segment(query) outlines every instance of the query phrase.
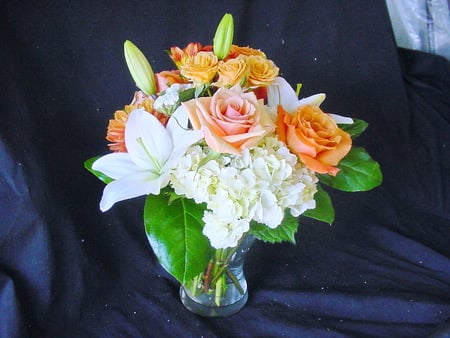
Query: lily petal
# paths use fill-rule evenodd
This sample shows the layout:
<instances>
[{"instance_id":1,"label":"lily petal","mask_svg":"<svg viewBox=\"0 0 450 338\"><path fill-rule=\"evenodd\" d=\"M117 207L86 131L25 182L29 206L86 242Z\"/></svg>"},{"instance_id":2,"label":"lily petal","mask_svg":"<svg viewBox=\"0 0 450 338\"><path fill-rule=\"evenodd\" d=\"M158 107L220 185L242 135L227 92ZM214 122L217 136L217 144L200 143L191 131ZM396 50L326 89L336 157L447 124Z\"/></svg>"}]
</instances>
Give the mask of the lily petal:
<instances>
[{"instance_id":1,"label":"lily petal","mask_svg":"<svg viewBox=\"0 0 450 338\"><path fill-rule=\"evenodd\" d=\"M333 114L329 113L329 114L337 124L353 124L354 122L352 118L339 115L335 114Z\"/></svg>"},{"instance_id":2,"label":"lily petal","mask_svg":"<svg viewBox=\"0 0 450 338\"><path fill-rule=\"evenodd\" d=\"M309 105L320 106L321 103L325 100L326 96L326 94L322 93L318 93L320 94L315 94L308 97L302 99L297 102L296 108L300 107L298 106Z\"/></svg>"},{"instance_id":3,"label":"lily petal","mask_svg":"<svg viewBox=\"0 0 450 338\"><path fill-rule=\"evenodd\" d=\"M118 179L106 185L103 192L102 198L100 202L100 209L104 212L110 209L116 202L148 194L159 194L163 177L151 173L147 171L139 171Z\"/></svg>"},{"instance_id":4,"label":"lily petal","mask_svg":"<svg viewBox=\"0 0 450 338\"><path fill-rule=\"evenodd\" d=\"M114 179L117 179L130 174L136 172L136 164L132 160L128 153L111 153L97 159L92 165L92 169L99 171L108 176Z\"/></svg>"},{"instance_id":5,"label":"lily petal","mask_svg":"<svg viewBox=\"0 0 450 338\"><path fill-rule=\"evenodd\" d=\"M142 109L136 109L130 113L125 130L125 140L127 148L131 158L139 168L160 172L171 153L172 147L172 141L164 126L154 116Z\"/></svg>"},{"instance_id":6,"label":"lily petal","mask_svg":"<svg viewBox=\"0 0 450 338\"><path fill-rule=\"evenodd\" d=\"M172 115L167 125L166 129L172 140L173 148L169 158L165 166L165 170L172 169L176 164L181 156L183 156L188 148L195 143L202 139L204 136L203 132L199 130L188 130L188 115L186 110L183 106L179 106Z\"/></svg>"},{"instance_id":7,"label":"lily petal","mask_svg":"<svg viewBox=\"0 0 450 338\"><path fill-rule=\"evenodd\" d=\"M316 94L299 100L297 95L295 91L285 79L281 77L277 77L274 81L274 83L268 87L268 106L275 107L280 104L284 107L285 110L291 113L295 112L298 107L304 105L314 105L319 106L325 100L326 96L324 93Z\"/></svg>"}]
</instances>

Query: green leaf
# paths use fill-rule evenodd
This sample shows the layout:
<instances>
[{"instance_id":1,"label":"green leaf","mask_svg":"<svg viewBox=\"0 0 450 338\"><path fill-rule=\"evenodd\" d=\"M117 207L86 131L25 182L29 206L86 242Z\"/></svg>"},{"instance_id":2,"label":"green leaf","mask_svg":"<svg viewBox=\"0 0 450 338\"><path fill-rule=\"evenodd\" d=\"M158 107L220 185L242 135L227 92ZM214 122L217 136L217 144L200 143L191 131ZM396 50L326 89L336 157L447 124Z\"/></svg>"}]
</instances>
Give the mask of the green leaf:
<instances>
[{"instance_id":1,"label":"green leaf","mask_svg":"<svg viewBox=\"0 0 450 338\"><path fill-rule=\"evenodd\" d=\"M302 215L311 218L328 223L328 224L332 224L334 220L335 214L331 199L327 192L319 185L317 185L318 190L314 196L316 202L316 206L314 209L310 209L304 212Z\"/></svg>"},{"instance_id":2,"label":"green leaf","mask_svg":"<svg viewBox=\"0 0 450 338\"><path fill-rule=\"evenodd\" d=\"M199 85L201 86L196 86L195 88L194 97L196 98L200 97L203 93L205 91L206 87L205 85Z\"/></svg>"},{"instance_id":3,"label":"green leaf","mask_svg":"<svg viewBox=\"0 0 450 338\"><path fill-rule=\"evenodd\" d=\"M196 92L197 88L189 88L189 89L182 91L178 93L179 98L179 102L183 102L187 101L196 97Z\"/></svg>"},{"instance_id":4,"label":"green leaf","mask_svg":"<svg viewBox=\"0 0 450 338\"><path fill-rule=\"evenodd\" d=\"M350 192L363 191L368 191L378 186L382 183L383 177L379 164L371 158L364 148L360 147L352 148L345 158L339 163L338 168L340 168L339 172L335 177L328 175L318 175L320 182L339 190Z\"/></svg>"},{"instance_id":5,"label":"green leaf","mask_svg":"<svg viewBox=\"0 0 450 338\"><path fill-rule=\"evenodd\" d=\"M90 158L84 162L84 167L90 172L106 184L107 184L113 181L113 180L115 180L99 171L92 169L92 165L97 159L101 157L102 156L98 156Z\"/></svg>"},{"instance_id":6,"label":"green leaf","mask_svg":"<svg viewBox=\"0 0 450 338\"><path fill-rule=\"evenodd\" d=\"M353 119L354 122L351 124L338 124L339 128L347 132L353 139L361 135L368 126L368 123L363 120L359 119Z\"/></svg>"},{"instance_id":7,"label":"green leaf","mask_svg":"<svg viewBox=\"0 0 450 338\"><path fill-rule=\"evenodd\" d=\"M203 224L202 219L204 206L196 204L193 200L184 198L175 199L168 203L168 196L163 193L156 195L148 195L145 205L144 212L144 221L146 233L151 246L161 265L174 277L183 284L192 279L205 269L211 255L211 247L207 238L202 234Z\"/></svg>"},{"instance_id":8,"label":"green leaf","mask_svg":"<svg viewBox=\"0 0 450 338\"><path fill-rule=\"evenodd\" d=\"M272 243L280 243L286 241L296 244L295 238L295 234L298 228L298 218L291 215L289 210L287 208L285 211L285 216L282 223L276 228L272 229L265 225L252 221L251 224L250 233L256 238L265 242Z\"/></svg>"}]
</instances>

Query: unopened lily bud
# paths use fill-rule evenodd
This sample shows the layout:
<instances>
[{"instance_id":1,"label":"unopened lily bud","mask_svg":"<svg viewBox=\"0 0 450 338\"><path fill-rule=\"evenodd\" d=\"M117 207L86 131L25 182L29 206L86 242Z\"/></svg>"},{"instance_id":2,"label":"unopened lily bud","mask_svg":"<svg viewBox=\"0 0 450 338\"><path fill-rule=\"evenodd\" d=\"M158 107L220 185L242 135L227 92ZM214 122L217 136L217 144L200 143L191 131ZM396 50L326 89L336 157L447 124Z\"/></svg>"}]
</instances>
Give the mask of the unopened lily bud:
<instances>
[{"instance_id":1,"label":"unopened lily bud","mask_svg":"<svg viewBox=\"0 0 450 338\"><path fill-rule=\"evenodd\" d=\"M234 25L233 16L227 12L222 18L218 26L214 37L213 44L213 52L219 59L223 59L227 57L231 46L233 41L234 29Z\"/></svg>"},{"instance_id":2,"label":"unopened lily bud","mask_svg":"<svg viewBox=\"0 0 450 338\"><path fill-rule=\"evenodd\" d=\"M156 90L155 80L153 71L150 64L147 59L137 46L127 39L124 44L124 53L127 65L132 77L136 84L136 86L149 96L155 94Z\"/></svg>"}]
</instances>

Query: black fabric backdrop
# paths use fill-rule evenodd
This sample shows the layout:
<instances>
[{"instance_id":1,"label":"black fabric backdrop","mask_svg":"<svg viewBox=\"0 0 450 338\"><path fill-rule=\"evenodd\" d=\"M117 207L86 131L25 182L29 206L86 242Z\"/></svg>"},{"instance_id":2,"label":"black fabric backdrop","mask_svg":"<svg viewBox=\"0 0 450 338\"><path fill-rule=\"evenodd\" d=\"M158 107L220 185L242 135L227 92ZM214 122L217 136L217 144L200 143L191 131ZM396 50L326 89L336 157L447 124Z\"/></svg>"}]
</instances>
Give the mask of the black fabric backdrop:
<instances>
[{"instance_id":1,"label":"black fabric backdrop","mask_svg":"<svg viewBox=\"0 0 450 338\"><path fill-rule=\"evenodd\" d=\"M450 102L450 63L440 57L396 48L384 1L172 1L4 1L0 9L0 86L1 108L0 135L0 337L448 337L450 309L450 188ZM290 83L303 82L302 96L326 91L325 110L365 119L371 126L356 143L365 147L381 164L385 180L381 187L367 193L353 194L331 191L337 215L333 226L302 218L295 246L288 244L272 245L256 242L245 262L250 291L248 305L238 314L224 319L207 319L195 316L183 308L178 298L178 284L158 265L146 239L142 220L143 198L120 203L103 215L97 207L104 185L82 168L84 159L108 152L104 138L106 125L113 112L131 100L134 87L122 54L123 40L130 39L146 53L156 71L173 68L164 50L173 45L183 46L192 41L209 44L219 20L226 11L234 15L236 26L235 43L263 49Z\"/></svg>"}]
</instances>

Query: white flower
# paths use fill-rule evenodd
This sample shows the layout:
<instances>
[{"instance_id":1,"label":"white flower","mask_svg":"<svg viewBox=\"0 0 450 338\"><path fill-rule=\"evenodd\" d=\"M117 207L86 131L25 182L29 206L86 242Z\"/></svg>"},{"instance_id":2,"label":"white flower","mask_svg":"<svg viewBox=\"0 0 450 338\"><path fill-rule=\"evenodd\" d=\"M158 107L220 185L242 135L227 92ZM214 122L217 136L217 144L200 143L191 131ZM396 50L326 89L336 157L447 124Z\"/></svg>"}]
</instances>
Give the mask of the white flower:
<instances>
[{"instance_id":1,"label":"white flower","mask_svg":"<svg viewBox=\"0 0 450 338\"><path fill-rule=\"evenodd\" d=\"M241 155L223 154L211 157L207 146L194 145L188 149L184 157L180 158L179 165L171 172L171 185L177 194L192 198L198 203L206 203L207 207L204 216L205 225L204 233L209 239L213 247L221 248L235 244L246 230L249 222L253 220L272 228L276 228L282 223L285 209L289 208L292 215L297 216L307 210L315 207L314 195L316 191L317 177L299 161L296 155L292 154L286 146L274 135L265 137L259 145L244 149Z\"/></svg>"},{"instance_id":2,"label":"white flower","mask_svg":"<svg viewBox=\"0 0 450 338\"><path fill-rule=\"evenodd\" d=\"M170 170L176 166L188 147L200 140L204 135L200 132L186 129L188 121L184 108L180 107L171 117L166 128L152 115L142 109L137 109L131 112L128 118L125 131L125 140L128 153L111 153L100 158L93 163L92 168L101 172L115 180L105 186L100 204L100 209L107 212L116 202L147 194L159 194L160 190L168 184Z\"/></svg>"},{"instance_id":3,"label":"white flower","mask_svg":"<svg viewBox=\"0 0 450 338\"><path fill-rule=\"evenodd\" d=\"M316 94L303 99L299 100L297 95L295 91L285 79L281 77L277 77L271 85L267 88L268 102L268 107L275 107L280 104L281 104L286 111L292 113L296 111L299 106L306 105L314 105L319 106L325 100L326 96L324 93Z\"/></svg>"},{"instance_id":4,"label":"white flower","mask_svg":"<svg viewBox=\"0 0 450 338\"><path fill-rule=\"evenodd\" d=\"M277 77L271 85L267 87L268 105L269 110L275 119L277 113L276 110L277 105L281 104L286 111L290 113L294 113L298 107L305 105L312 105L319 106L326 99L326 94L322 93L316 94L299 100L295 91L285 79L281 77ZM353 120L352 118L330 113L329 115L339 124L353 124Z\"/></svg>"},{"instance_id":5,"label":"white flower","mask_svg":"<svg viewBox=\"0 0 450 338\"><path fill-rule=\"evenodd\" d=\"M208 237L213 247L218 249L223 248L233 247L237 246L238 242L241 238L249 229L249 224L248 220L236 218L231 214L227 217L218 217L214 213L206 211L203 217L204 224L203 234Z\"/></svg>"},{"instance_id":6,"label":"white flower","mask_svg":"<svg viewBox=\"0 0 450 338\"><path fill-rule=\"evenodd\" d=\"M258 201L255 205L255 207L253 219L258 222L266 225L271 228L275 228L280 225L283 219L284 215L283 209L278 205L276 196L270 191L262 191Z\"/></svg>"},{"instance_id":7,"label":"white flower","mask_svg":"<svg viewBox=\"0 0 450 338\"><path fill-rule=\"evenodd\" d=\"M339 115L335 114L333 114L329 113L329 114L337 124L353 124L354 122L352 118Z\"/></svg>"},{"instance_id":8,"label":"white flower","mask_svg":"<svg viewBox=\"0 0 450 338\"><path fill-rule=\"evenodd\" d=\"M176 83L167 88L155 101L153 105L154 109L162 113L169 115L178 107L179 103L179 92L189 88L192 86L189 84L178 84Z\"/></svg>"}]
</instances>

